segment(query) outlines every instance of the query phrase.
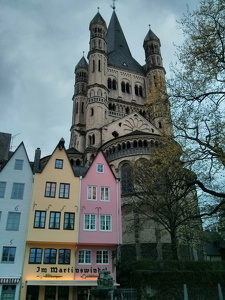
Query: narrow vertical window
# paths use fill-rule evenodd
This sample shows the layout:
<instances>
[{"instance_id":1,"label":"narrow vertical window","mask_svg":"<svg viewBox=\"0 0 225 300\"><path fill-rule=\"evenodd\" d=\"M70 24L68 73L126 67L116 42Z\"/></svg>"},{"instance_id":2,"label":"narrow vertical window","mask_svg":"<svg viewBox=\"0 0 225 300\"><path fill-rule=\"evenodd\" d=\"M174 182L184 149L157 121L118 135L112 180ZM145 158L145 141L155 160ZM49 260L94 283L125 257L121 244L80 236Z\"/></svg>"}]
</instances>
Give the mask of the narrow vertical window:
<instances>
[{"instance_id":1,"label":"narrow vertical window","mask_svg":"<svg viewBox=\"0 0 225 300\"><path fill-rule=\"evenodd\" d=\"M6 182L4 182L0 181L0 198L4 198L5 194L6 184Z\"/></svg>"},{"instance_id":2,"label":"narrow vertical window","mask_svg":"<svg viewBox=\"0 0 225 300\"><path fill-rule=\"evenodd\" d=\"M46 182L45 195L45 197L55 197L56 189L56 183L54 182Z\"/></svg>"},{"instance_id":3,"label":"narrow vertical window","mask_svg":"<svg viewBox=\"0 0 225 300\"><path fill-rule=\"evenodd\" d=\"M46 212L47 211L35 211L34 224L34 228L45 228Z\"/></svg>"},{"instance_id":4,"label":"narrow vertical window","mask_svg":"<svg viewBox=\"0 0 225 300\"><path fill-rule=\"evenodd\" d=\"M102 61L98 60L98 70L100 73L101 69L101 62Z\"/></svg>"},{"instance_id":5,"label":"narrow vertical window","mask_svg":"<svg viewBox=\"0 0 225 300\"><path fill-rule=\"evenodd\" d=\"M73 213L64 213L64 225L63 229L66 230L73 230L74 228L75 214Z\"/></svg>"},{"instance_id":6,"label":"narrow vertical window","mask_svg":"<svg viewBox=\"0 0 225 300\"><path fill-rule=\"evenodd\" d=\"M92 67L92 72L95 72L95 60L93 60Z\"/></svg>"},{"instance_id":7,"label":"narrow vertical window","mask_svg":"<svg viewBox=\"0 0 225 300\"><path fill-rule=\"evenodd\" d=\"M60 214L61 216L60 212L50 212L49 227L49 229L59 229L60 227Z\"/></svg>"}]
</instances>

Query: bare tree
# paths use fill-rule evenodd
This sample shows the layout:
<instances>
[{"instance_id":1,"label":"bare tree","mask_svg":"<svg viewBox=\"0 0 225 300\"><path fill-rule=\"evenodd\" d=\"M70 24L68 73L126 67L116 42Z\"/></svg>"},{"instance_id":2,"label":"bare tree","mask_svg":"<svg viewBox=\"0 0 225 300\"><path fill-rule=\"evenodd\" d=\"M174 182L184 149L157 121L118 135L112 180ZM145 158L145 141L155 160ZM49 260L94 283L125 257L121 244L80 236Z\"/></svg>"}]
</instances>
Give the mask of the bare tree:
<instances>
[{"instance_id":1,"label":"bare tree","mask_svg":"<svg viewBox=\"0 0 225 300\"><path fill-rule=\"evenodd\" d=\"M195 188L190 183L195 179L195 174L189 170L185 169L179 159L181 152L180 146L171 139L166 138L163 145L150 154L148 159L140 159L134 167L133 174L133 193L132 202L129 198L129 204L139 217L137 226L141 227L147 220L152 220L169 234L171 241L171 251L173 259L178 259L178 246L188 226L189 234L192 229L201 230L201 223L199 217L198 203ZM156 229L156 238L160 232Z\"/></svg>"},{"instance_id":2,"label":"bare tree","mask_svg":"<svg viewBox=\"0 0 225 300\"><path fill-rule=\"evenodd\" d=\"M211 211L205 211L205 215L213 215L225 202L224 181L225 159L225 83L225 4L224 0L200 0L199 8L191 12L187 8L187 12L179 23L181 29L185 37L183 45L177 48L177 52L178 64L172 67L173 75L169 82L170 96L170 100L172 107L173 124L175 129L175 138L181 145L183 150L182 159L190 169L195 171L198 179L193 182L204 192L217 197L221 201L218 203L211 203L215 205Z\"/></svg>"}]
</instances>

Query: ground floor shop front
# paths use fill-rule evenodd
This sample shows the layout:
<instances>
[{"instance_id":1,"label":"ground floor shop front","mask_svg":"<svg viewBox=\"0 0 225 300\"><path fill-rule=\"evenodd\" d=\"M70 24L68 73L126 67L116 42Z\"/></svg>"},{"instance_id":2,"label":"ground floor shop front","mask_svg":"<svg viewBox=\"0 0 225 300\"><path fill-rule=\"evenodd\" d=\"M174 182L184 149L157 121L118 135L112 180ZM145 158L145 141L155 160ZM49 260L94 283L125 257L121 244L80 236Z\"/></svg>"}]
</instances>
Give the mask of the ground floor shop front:
<instances>
[{"instance_id":1,"label":"ground floor shop front","mask_svg":"<svg viewBox=\"0 0 225 300\"><path fill-rule=\"evenodd\" d=\"M91 289L96 288L97 284L97 280L83 280L79 282L75 280L60 282L56 280L46 281L48 280L36 281L27 281L23 287L23 291L21 293L21 299L32 300L88 300L88 290ZM22 295L26 295L25 297Z\"/></svg>"}]
</instances>

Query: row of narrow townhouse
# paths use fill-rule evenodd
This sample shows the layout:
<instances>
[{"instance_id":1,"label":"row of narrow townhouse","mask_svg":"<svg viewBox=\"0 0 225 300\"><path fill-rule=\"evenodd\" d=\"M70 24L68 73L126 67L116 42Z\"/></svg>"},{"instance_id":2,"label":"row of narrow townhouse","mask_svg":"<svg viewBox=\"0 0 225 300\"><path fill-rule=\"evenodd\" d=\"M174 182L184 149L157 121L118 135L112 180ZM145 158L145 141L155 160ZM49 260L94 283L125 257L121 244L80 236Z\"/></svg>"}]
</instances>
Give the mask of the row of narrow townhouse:
<instances>
[{"instance_id":1,"label":"row of narrow townhouse","mask_svg":"<svg viewBox=\"0 0 225 300\"><path fill-rule=\"evenodd\" d=\"M49 157L41 159L39 167L33 175L32 169L23 142L2 168L0 175L0 192L1 210L0 231L1 235L0 246L0 294L2 300L70 300L75 299L82 300L88 298L88 290L97 287L98 274L100 270L109 270L116 285L116 274L115 255L118 246L122 243L121 224L120 182L114 175L102 152L99 152L89 168L72 167L64 145L64 141L62 138L53 152Z\"/></svg>"}]
</instances>

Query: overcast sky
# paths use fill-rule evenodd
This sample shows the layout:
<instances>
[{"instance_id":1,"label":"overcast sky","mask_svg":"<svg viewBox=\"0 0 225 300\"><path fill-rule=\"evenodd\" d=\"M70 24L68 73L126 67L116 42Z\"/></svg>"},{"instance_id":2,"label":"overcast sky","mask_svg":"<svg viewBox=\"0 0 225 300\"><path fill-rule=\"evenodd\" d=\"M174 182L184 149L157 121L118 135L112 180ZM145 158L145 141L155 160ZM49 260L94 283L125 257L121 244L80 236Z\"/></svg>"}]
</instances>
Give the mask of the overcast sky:
<instances>
[{"instance_id":1,"label":"overcast sky","mask_svg":"<svg viewBox=\"0 0 225 300\"><path fill-rule=\"evenodd\" d=\"M65 139L67 148L69 146L70 130L72 115L72 101L74 81L74 67L82 56L84 50L86 58L89 47L89 23L98 11L97 6L108 26L112 13L112 0L0 0L0 128L0 132L11 133L13 138L11 147L13 151L23 141L27 150L29 158L33 161L35 148L40 147L42 151L42 156L51 154L61 137ZM169 74L169 64L176 59L174 55L175 49L174 44L181 44L183 40L182 34L177 28L176 20L180 19L186 10L186 3L193 9L198 4L198 0L117 0L116 5L116 12L126 38L133 57L141 64L145 63L143 41L147 33L150 24L153 31L161 40L164 67Z\"/></svg>"}]
</instances>

